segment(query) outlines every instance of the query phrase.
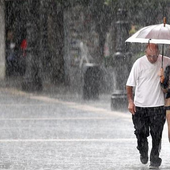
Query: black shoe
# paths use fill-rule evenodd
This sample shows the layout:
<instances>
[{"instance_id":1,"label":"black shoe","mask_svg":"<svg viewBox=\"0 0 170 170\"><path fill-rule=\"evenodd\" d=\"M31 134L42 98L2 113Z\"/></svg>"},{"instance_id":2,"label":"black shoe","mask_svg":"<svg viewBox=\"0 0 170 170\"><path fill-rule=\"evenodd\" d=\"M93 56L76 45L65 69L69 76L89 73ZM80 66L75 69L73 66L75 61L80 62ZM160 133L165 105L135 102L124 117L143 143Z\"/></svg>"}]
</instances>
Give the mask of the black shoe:
<instances>
[{"instance_id":1,"label":"black shoe","mask_svg":"<svg viewBox=\"0 0 170 170\"><path fill-rule=\"evenodd\" d=\"M147 140L143 140L140 144L140 146L137 146L138 151L139 149L140 156L140 160L142 164L147 164L148 160L148 144Z\"/></svg>"},{"instance_id":2,"label":"black shoe","mask_svg":"<svg viewBox=\"0 0 170 170\"><path fill-rule=\"evenodd\" d=\"M155 159L154 161L150 161L149 169L158 169L162 162L162 159L160 158Z\"/></svg>"},{"instance_id":3,"label":"black shoe","mask_svg":"<svg viewBox=\"0 0 170 170\"><path fill-rule=\"evenodd\" d=\"M143 164L147 164L148 160L148 155L146 154L141 154L140 156L140 160L142 163Z\"/></svg>"}]
</instances>

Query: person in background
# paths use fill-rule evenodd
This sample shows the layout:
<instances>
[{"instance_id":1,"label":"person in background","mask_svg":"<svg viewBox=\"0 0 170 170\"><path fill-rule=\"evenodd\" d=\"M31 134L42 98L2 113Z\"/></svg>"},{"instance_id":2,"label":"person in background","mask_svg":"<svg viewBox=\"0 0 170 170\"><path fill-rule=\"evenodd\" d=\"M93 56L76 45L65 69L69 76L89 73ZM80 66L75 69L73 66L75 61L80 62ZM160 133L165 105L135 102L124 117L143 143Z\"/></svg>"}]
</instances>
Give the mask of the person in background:
<instances>
[{"instance_id":1,"label":"person in background","mask_svg":"<svg viewBox=\"0 0 170 170\"><path fill-rule=\"evenodd\" d=\"M25 57L26 55L27 42L26 39L23 39L21 43L20 47L22 51L22 56Z\"/></svg>"},{"instance_id":2,"label":"person in background","mask_svg":"<svg viewBox=\"0 0 170 170\"><path fill-rule=\"evenodd\" d=\"M150 169L154 168L158 168L161 164L162 160L159 156L161 147L162 132L166 118L164 107L164 94L161 89L160 83L160 79L159 74L162 63L162 57L159 53L158 45L154 44L148 43L145 51L145 55L136 60L132 68L126 84L126 88L128 101L128 109L132 114L132 118L134 126L136 138L137 138L137 148L140 154L140 160L143 164L147 164L149 158L148 155L148 142L147 138L150 134L152 138L152 146L150 156L150 163L149 167ZM163 64L164 68L168 65L170 65L170 58L164 56ZM133 99L133 89L135 86L135 95Z\"/></svg>"},{"instance_id":3,"label":"person in background","mask_svg":"<svg viewBox=\"0 0 170 170\"><path fill-rule=\"evenodd\" d=\"M160 81L161 87L162 89L165 94L165 104L166 116L168 127L168 133L169 143L170 141L170 65L168 65L165 70L164 73L163 72L160 76Z\"/></svg>"},{"instance_id":4,"label":"person in background","mask_svg":"<svg viewBox=\"0 0 170 170\"><path fill-rule=\"evenodd\" d=\"M26 68L26 54L27 44L26 35L24 32L23 37L23 38L20 45L20 50L21 54L20 52L19 65L19 71L21 76L23 76L25 74Z\"/></svg>"},{"instance_id":5,"label":"person in background","mask_svg":"<svg viewBox=\"0 0 170 170\"><path fill-rule=\"evenodd\" d=\"M6 46L6 53L7 67L8 73L7 75L9 76L15 73L17 62L16 46L16 44L14 38L14 33L12 29L10 29L7 31Z\"/></svg>"}]
</instances>

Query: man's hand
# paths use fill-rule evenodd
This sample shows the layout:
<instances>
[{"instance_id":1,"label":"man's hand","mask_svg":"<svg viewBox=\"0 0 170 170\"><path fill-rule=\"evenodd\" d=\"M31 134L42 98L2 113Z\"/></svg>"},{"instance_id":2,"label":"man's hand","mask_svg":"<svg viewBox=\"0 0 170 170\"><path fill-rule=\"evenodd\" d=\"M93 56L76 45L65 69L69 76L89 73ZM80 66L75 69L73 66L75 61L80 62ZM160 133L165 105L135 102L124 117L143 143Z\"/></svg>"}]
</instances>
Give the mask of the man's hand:
<instances>
[{"instance_id":1,"label":"man's hand","mask_svg":"<svg viewBox=\"0 0 170 170\"><path fill-rule=\"evenodd\" d=\"M164 70L165 69L161 68L158 74L160 77L160 82L163 83L164 79Z\"/></svg>"},{"instance_id":2,"label":"man's hand","mask_svg":"<svg viewBox=\"0 0 170 170\"><path fill-rule=\"evenodd\" d=\"M132 102L129 102L128 106L128 110L134 115L136 111L136 107L134 103L135 102L130 101Z\"/></svg>"}]
</instances>

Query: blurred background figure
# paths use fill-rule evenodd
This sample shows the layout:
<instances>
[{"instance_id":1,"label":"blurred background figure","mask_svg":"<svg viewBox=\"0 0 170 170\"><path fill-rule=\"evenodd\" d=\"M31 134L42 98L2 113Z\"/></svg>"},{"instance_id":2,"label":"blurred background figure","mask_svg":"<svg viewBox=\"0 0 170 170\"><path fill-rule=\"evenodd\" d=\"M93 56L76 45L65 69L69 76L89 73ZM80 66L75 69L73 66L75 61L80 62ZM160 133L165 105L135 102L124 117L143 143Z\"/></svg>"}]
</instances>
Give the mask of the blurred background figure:
<instances>
[{"instance_id":1,"label":"blurred background figure","mask_svg":"<svg viewBox=\"0 0 170 170\"><path fill-rule=\"evenodd\" d=\"M80 49L80 58L81 56L80 61L79 67L82 68L83 64L86 63L90 63L90 61L92 58L89 52L88 48L86 44L82 42L80 42L80 47L79 45Z\"/></svg>"},{"instance_id":2,"label":"blurred background figure","mask_svg":"<svg viewBox=\"0 0 170 170\"><path fill-rule=\"evenodd\" d=\"M12 29L10 29L7 31L6 44L6 55L7 71L7 76L9 76L14 75L17 70L17 54L16 45L14 37L14 33Z\"/></svg>"},{"instance_id":3,"label":"blurred background figure","mask_svg":"<svg viewBox=\"0 0 170 170\"><path fill-rule=\"evenodd\" d=\"M19 72L22 77L25 73L26 69L26 54L27 44L26 35L26 31L24 31L22 35L22 37L20 45L19 60L18 59L19 71Z\"/></svg>"}]
</instances>

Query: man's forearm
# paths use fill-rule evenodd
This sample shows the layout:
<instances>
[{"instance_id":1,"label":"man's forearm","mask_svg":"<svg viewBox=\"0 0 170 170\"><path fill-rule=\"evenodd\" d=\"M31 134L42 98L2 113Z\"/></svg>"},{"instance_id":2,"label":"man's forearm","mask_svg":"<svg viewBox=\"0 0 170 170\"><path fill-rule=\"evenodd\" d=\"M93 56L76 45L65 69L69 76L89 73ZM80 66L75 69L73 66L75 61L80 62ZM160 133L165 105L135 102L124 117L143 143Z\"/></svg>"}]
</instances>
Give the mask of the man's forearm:
<instances>
[{"instance_id":1,"label":"man's forearm","mask_svg":"<svg viewBox=\"0 0 170 170\"><path fill-rule=\"evenodd\" d=\"M133 87L131 86L126 86L127 96L128 102L130 102L128 103L133 102Z\"/></svg>"}]
</instances>

